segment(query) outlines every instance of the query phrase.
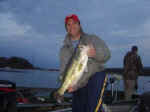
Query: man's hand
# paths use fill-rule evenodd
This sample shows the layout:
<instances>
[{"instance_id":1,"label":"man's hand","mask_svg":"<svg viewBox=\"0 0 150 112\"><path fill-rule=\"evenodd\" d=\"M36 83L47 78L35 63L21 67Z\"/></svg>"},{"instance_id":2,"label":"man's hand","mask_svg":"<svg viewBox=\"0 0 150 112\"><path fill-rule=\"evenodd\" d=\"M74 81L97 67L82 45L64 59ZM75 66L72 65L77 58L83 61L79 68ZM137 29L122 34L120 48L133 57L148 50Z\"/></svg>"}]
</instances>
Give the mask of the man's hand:
<instances>
[{"instance_id":1,"label":"man's hand","mask_svg":"<svg viewBox=\"0 0 150 112\"><path fill-rule=\"evenodd\" d=\"M88 57L95 57L96 55L96 51L93 45L91 43L89 46L89 49L87 53Z\"/></svg>"},{"instance_id":2,"label":"man's hand","mask_svg":"<svg viewBox=\"0 0 150 112\"><path fill-rule=\"evenodd\" d=\"M75 87L69 87L68 90L69 93L71 93L77 90L77 88Z\"/></svg>"}]
</instances>

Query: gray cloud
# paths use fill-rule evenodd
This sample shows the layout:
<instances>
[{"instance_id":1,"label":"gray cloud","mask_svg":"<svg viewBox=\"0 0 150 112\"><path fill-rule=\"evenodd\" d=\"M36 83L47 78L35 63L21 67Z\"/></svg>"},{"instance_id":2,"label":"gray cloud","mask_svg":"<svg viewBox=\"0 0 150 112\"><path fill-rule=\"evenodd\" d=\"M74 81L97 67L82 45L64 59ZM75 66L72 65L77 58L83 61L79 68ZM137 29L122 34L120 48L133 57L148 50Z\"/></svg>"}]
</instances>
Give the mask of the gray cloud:
<instances>
[{"instance_id":1,"label":"gray cloud","mask_svg":"<svg viewBox=\"0 0 150 112\"><path fill-rule=\"evenodd\" d=\"M64 20L65 16L71 13L75 13L80 16L81 24L85 32L93 33L101 37L109 46L110 49L111 47L112 57L108 64L110 66L122 66L122 58L126 51L128 51L133 44L137 44L141 49L140 53L144 58L143 60L145 64L147 62L147 58L150 54L146 52L150 49L148 46L150 33L149 34L150 23L149 19L150 17L149 13L150 7L150 1L146 0L138 1L140 0L125 0L127 1L120 0L116 0L112 1L104 0L98 1L100 0L68 0L37 0L2 0L0 3L0 43L1 56L8 56L15 55L22 56L26 57L37 65L43 67L55 67L59 65L58 53L65 35Z\"/></svg>"}]
</instances>

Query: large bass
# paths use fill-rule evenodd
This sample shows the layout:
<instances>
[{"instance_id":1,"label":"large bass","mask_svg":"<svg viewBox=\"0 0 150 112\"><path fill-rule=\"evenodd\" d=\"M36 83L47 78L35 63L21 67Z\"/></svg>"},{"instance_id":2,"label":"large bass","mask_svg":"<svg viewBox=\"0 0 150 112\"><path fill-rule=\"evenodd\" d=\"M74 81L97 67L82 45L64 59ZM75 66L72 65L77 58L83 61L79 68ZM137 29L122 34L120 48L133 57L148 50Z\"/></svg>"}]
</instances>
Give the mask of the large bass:
<instances>
[{"instance_id":1,"label":"large bass","mask_svg":"<svg viewBox=\"0 0 150 112\"><path fill-rule=\"evenodd\" d=\"M79 45L78 48L77 48L75 53L71 60L70 64L67 66L64 72L64 76L65 76L63 79L63 81L59 89L55 92L55 96L57 100L58 101L60 97L58 96L63 96L66 91L67 91L69 87L75 87L80 79L81 79L82 76L84 71L87 70L87 66L88 58L87 53L89 49L89 46L81 45Z\"/></svg>"}]
</instances>

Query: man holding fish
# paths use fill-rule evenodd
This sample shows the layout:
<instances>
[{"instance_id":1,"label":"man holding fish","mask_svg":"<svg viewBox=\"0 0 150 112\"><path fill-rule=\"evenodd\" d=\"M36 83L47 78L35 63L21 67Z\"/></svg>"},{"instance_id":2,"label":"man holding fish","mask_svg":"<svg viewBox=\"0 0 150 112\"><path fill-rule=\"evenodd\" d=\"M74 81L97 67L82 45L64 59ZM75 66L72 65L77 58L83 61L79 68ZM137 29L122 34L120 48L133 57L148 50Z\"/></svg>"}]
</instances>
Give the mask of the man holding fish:
<instances>
[{"instance_id":1,"label":"man holding fish","mask_svg":"<svg viewBox=\"0 0 150 112\"><path fill-rule=\"evenodd\" d=\"M55 96L57 100L57 101L61 101L62 97L66 91L72 93L73 93L72 106L72 112L93 112L97 106L99 98L105 77L106 76L104 72L103 73L104 68L104 64L109 60L110 56L110 52L105 42L95 35L91 35L84 33L81 27L80 21L77 15L73 14L69 15L65 18L65 26L67 33L62 47L60 50L60 73L59 80L61 81L61 85L59 89L56 91Z\"/></svg>"}]
</instances>

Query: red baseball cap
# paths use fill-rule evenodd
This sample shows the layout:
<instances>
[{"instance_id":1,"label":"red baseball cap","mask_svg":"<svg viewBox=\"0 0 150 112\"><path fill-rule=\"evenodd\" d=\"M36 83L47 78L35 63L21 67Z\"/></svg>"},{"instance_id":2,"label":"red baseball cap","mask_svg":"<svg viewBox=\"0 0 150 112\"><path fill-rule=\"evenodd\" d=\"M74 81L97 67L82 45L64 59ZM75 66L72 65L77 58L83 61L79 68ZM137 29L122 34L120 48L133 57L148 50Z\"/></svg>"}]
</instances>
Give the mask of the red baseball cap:
<instances>
[{"instance_id":1,"label":"red baseball cap","mask_svg":"<svg viewBox=\"0 0 150 112\"><path fill-rule=\"evenodd\" d=\"M65 21L65 23L66 25L69 19L73 19L75 21L80 23L80 21L77 15L73 14L66 16Z\"/></svg>"}]
</instances>

